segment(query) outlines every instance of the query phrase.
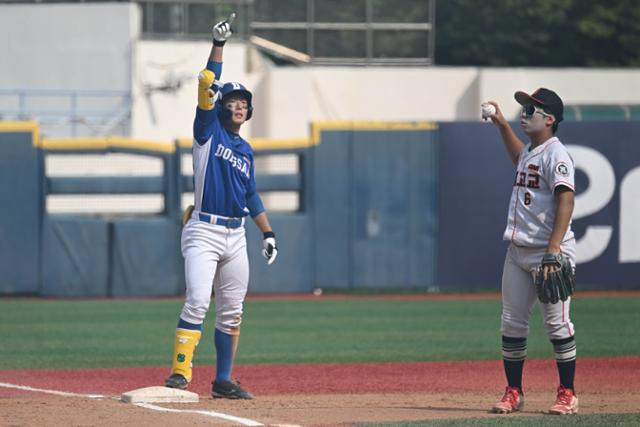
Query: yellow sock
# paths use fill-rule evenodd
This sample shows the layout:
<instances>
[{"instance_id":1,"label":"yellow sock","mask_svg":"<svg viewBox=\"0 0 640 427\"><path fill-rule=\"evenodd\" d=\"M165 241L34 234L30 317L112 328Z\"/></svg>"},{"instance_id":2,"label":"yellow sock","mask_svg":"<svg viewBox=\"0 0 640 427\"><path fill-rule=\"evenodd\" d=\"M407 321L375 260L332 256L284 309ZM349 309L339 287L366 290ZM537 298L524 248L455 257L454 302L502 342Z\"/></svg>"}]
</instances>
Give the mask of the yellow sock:
<instances>
[{"instance_id":1,"label":"yellow sock","mask_svg":"<svg viewBox=\"0 0 640 427\"><path fill-rule=\"evenodd\" d=\"M198 78L199 81L198 86L198 105L200 109L208 111L212 110L214 106L213 99L214 94L212 90L210 89L215 79L215 75L211 70L205 69L199 73Z\"/></svg>"},{"instance_id":2,"label":"yellow sock","mask_svg":"<svg viewBox=\"0 0 640 427\"><path fill-rule=\"evenodd\" d=\"M189 382L192 377L192 362L195 350L201 336L201 331L177 328L174 351L172 362L172 374L182 374Z\"/></svg>"}]
</instances>

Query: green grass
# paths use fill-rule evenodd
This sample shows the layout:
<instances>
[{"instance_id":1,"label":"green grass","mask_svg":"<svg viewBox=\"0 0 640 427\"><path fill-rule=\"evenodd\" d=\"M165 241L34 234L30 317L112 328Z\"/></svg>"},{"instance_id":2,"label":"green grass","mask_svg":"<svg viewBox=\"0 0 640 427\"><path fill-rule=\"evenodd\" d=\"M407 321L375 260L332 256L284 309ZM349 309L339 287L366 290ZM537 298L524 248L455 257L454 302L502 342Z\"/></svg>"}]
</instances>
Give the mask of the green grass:
<instances>
[{"instance_id":1,"label":"green grass","mask_svg":"<svg viewBox=\"0 0 640 427\"><path fill-rule=\"evenodd\" d=\"M347 300L341 301L317 299L301 301L251 300L246 303L241 344L237 359L237 364L270 363L335 363L398 361L494 360L500 358L500 301L381 301ZM18 299L2 299L0 303L0 369L160 366L167 365L171 357L174 330L182 303L178 300L97 300L85 301ZM576 326L579 356L597 356L640 355L640 342L637 338L637 326L640 322L640 298L587 298L574 300L572 307L572 317ZM532 358L552 357L552 349L544 334L539 311L535 309L531 324L528 355ZM213 364L213 314L207 320L195 364Z\"/></svg>"},{"instance_id":2,"label":"green grass","mask_svg":"<svg viewBox=\"0 0 640 427\"><path fill-rule=\"evenodd\" d=\"M440 420L424 420L408 422L382 423L363 423L351 424L360 427L380 427L399 426L408 427L419 426L442 427L456 426L457 427L490 427L499 426L539 427L576 426L584 427L599 426L636 426L640 425L640 414L635 413L633 414L590 414L586 415L580 414L562 417L546 415L547 416L498 416L487 418L475 418Z\"/></svg>"}]
</instances>

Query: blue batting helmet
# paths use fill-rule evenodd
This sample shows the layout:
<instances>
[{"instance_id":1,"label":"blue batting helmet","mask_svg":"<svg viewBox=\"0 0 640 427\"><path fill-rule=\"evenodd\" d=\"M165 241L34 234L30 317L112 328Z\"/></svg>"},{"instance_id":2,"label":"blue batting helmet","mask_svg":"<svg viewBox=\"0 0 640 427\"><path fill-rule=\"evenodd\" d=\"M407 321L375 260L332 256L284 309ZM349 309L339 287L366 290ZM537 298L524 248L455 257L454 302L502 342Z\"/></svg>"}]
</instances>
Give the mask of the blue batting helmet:
<instances>
[{"instance_id":1,"label":"blue batting helmet","mask_svg":"<svg viewBox=\"0 0 640 427\"><path fill-rule=\"evenodd\" d=\"M221 103L219 113L220 119L223 121L230 119L232 114L231 110L227 109L224 105L225 98L233 94L237 94L243 97L248 102L247 121L251 118L253 110L252 103L252 96L251 91L247 90L245 86L237 82L228 82L223 85L220 89L221 97Z\"/></svg>"}]
</instances>

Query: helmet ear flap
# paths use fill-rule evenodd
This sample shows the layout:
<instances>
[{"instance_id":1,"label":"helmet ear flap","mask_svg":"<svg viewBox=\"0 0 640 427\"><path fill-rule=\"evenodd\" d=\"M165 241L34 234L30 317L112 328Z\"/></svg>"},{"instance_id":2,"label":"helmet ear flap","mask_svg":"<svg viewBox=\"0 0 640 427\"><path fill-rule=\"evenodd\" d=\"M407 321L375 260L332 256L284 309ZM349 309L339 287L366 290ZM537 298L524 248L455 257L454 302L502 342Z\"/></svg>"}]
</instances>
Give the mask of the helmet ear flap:
<instances>
[{"instance_id":1,"label":"helmet ear flap","mask_svg":"<svg viewBox=\"0 0 640 427\"><path fill-rule=\"evenodd\" d=\"M231 117L231 111L225 108L221 108L219 116L221 121L224 122L230 119Z\"/></svg>"},{"instance_id":2,"label":"helmet ear flap","mask_svg":"<svg viewBox=\"0 0 640 427\"><path fill-rule=\"evenodd\" d=\"M224 122L232 118L232 111L224 106L224 104L220 101L219 100L218 111L218 116L221 122Z\"/></svg>"}]
</instances>

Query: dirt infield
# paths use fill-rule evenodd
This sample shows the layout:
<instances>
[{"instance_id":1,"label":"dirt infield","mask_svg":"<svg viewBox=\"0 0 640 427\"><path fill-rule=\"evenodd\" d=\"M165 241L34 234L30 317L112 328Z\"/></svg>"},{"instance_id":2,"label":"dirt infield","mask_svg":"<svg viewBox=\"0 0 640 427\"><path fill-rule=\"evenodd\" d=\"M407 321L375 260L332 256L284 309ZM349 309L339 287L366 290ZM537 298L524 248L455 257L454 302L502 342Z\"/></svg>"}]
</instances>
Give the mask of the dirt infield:
<instances>
[{"instance_id":1,"label":"dirt infield","mask_svg":"<svg viewBox=\"0 0 640 427\"><path fill-rule=\"evenodd\" d=\"M136 368L124 369L0 371L0 425L80 425L101 426L123 424L146 426L231 424L308 425L346 424L354 422L422 420L449 418L492 417L486 410L501 394L504 383L501 361L443 362L295 365L264 365L238 366L234 374L257 396L253 401L212 400L208 396L213 368L196 368L190 390L202 395L199 404L161 405L161 407L183 411L204 411L200 413L187 412L173 413L128 405L114 400L123 392L137 388L161 384L167 373L167 368ZM640 412L640 357L582 358L578 361L576 386L581 402L581 413L611 413ZM553 360L531 360L526 363L524 380L527 403L526 411L519 416L537 415L548 409L554 398L557 375ZM13 388L9 384L49 390L77 393L81 396L62 396ZM238 422L215 415L242 417ZM89 394L105 395L103 399L89 398Z\"/></svg>"},{"instance_id":2,"label":"dirt infield","mask_svg":"<svg viewBox=\"0 0 640 427\"><path fill-rule=\"evenodd\" d=\"M500 392L485 393L441 394L420 393L346 395L342 394L298 395L269 395L250 401L212 400L202 395L200 403L176 405L164 404L162 407L217 412L244 418L257 424L280 426L346 425L357 422L390 422L463 418L504 417L487 413L488 407L500 397ZM195 413L165 413L129 405L112 400L101 401L40 395L1 398L0 424L8 426L59 426L63 425L90 426L134 425L154 427L165 426L243 425L241 423ZM639 412L640 393L633 392L614 396L600 394L584 393L580 395L580 414ZM552 392L533 392L526 395L526 406L523 412L506 416L511 417L539 416L551 406L554 396Z\"/></svg>"}]
</instances>

